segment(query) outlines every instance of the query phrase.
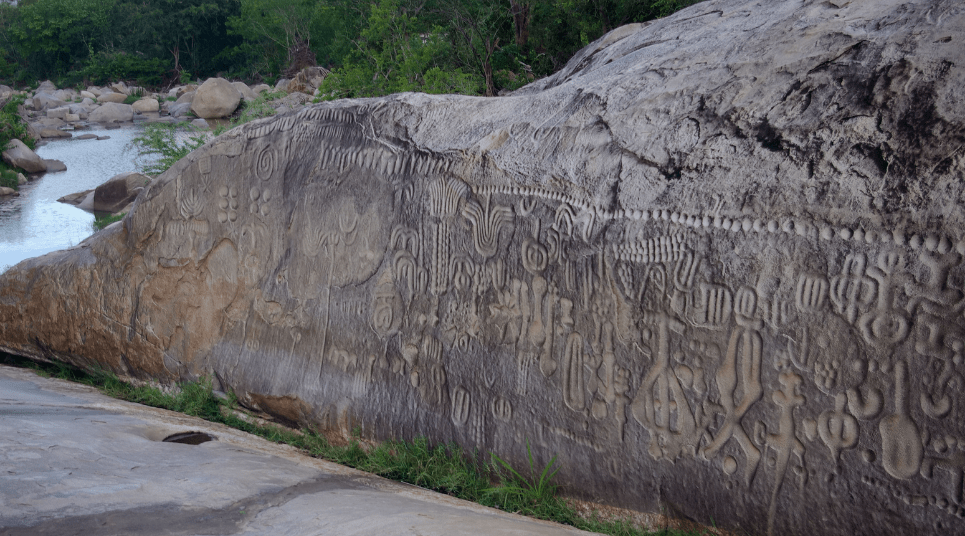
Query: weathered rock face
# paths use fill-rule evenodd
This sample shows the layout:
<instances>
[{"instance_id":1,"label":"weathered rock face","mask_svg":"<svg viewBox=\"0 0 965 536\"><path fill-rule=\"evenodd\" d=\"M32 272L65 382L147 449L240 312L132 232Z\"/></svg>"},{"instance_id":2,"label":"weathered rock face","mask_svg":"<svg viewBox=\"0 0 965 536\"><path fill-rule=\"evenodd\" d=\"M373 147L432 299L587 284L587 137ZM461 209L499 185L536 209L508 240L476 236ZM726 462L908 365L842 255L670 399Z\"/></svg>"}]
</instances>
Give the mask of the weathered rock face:
<instances>
[{"instance_id":1,"label":"weathered rock face","mask_svg":"<svg viewBox=\"0 0 965 536\"><path fill-rule=\"evenodd\" d=\"M221 78L210 78L200 86L191 102L191 109L198 117L206 119L226 117L235 111L240 103L243 94L229 82Z\"/></svg>"},{"instance_id":2,"label":"weathered rock face","mask_svg":"<svg viewBox=\"0 0 965 536\"><path fill-rule=\"evenodd\" d=\"M133 105L110 102L103 104L91 112L88 117L91 122L105 123L131 121L133 118L134 110Z\"/></svg>"},{"instance_id":3,"label":"weathered rock face","mask_svg":"<svg viewBox=\"0 0 965 536\"><path fill-rule=\"evenodd\" d=\"M75 248L22 263L0 278L1 345L18 353L110 367L121 374L172 381L209 373L247 403L293 421L378 438L421 435L495 453L523 465L528 442L540 465L559 455L561 483L576 495L644 510L670 512L757 534L949 534L963 530L962 474L965 469L965 343L963 163L965 71L960 64L965 12L958 2L756 2L708 1L657 22L618 29L586 48L560 73L500 100L415 94L323 104L235 129L188 156L150 185L125 221Z\"/></svg>"},{"instance_id":4,"label":"weathered rock face","mask_svg":"<svg viewBox=\"0 0 965 536\"><path fill-rule=\"evenodd\" d=\"M38 173L46 170L43 160L33 151L20 140L14 139L7 144L2 153L2 160L11 166L21 169L29 173Z\"/></svg>"},{"instance_id":5,"label":"weathered rock face","mask_svg":"<svg viewBox=\"0 0 965 536\"><path fill-rule=\"evenodd\" d=\"M137 101L132 104L133 111L139 113L145 113L158 112L160 107L158 101L152 98L147 98Z\"/></svg>"}]
</instances>

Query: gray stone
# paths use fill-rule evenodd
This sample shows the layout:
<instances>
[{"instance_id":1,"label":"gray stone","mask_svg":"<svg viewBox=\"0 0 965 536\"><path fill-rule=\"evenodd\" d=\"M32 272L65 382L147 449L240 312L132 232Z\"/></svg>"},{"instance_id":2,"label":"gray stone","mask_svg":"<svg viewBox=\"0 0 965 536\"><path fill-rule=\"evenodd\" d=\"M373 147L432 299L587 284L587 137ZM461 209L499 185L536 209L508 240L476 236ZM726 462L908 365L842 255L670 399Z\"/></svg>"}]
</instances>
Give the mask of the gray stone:
<instances>
[{"instance_id":1,"label":"gray stone","mask_svg":"<svg viewBox=\"0 0 965 536\"><path fill-rule=\"evenodd\" d=\"M199 118L191 121L190 124L198 128L204 129L208 129L210 127L209 126L208 122L204 119Z\"/></svg>"},{"instance_id":2,"label":"gray stone","mask_svg":"<svg viewBox=\"0 0 965 536\"><path fill-rule=\"evenodd\" d=\"M287 85L286 90L291 93L296 92L300 92L309 95L313 95L317 89L328 75L329 71L321 67L316 66L306 68L297 73L293 79Z\"/></svg>"},{"instance_id":3,"label":"gray stone","mask_svg":"<svg viewBox=\"0 0 965 536\"><path fill-rule=\"evenodd\" d=\"M49 80L45 80L38 85L37 92L52 93L58 90L57 86L53 82Z\"/></svg>"},{"instance_id":4,"label":"gray stone","mask_svg":"<svg viewBox=\"0 0 965 536\"><path fill-rule=\"evenodd\" d=\"M94 189L94 194L90 210L98 212L106 212L115 213L135 200L137 196L150 182L150 177L136 172L126 172L114 176L108 181Z\"/></svg>"},{"instance_id":5,"label":"gray stone","mask_svg":"<svg viewBox=\"0 0 965 536\"><path fill-rule=\"evenodd\" d=\"M123 103L127 99L127 95L119 93L113 92L105 92L96 98L98 103Z\"/></svg>"},{"instance_id":6,"label":"gray stone","mask_svg":"<svg viewBox=\"0 0 965 536\"><path fill-rule=\"evenodd\" d=\"M0 187L0 197L11 196L15 197L20 195L18 191L12 188L6 187Z\"/></svg>"},{"instance_id":7,"label":"gray stone","mask_svg":"<svg viewBox=\"0 0 965 536\"><path fill-rule=\"evenodd\" d=\"M21 169L28 173L37 173L45 171L46 167L40 157L20 140L14 139L8 143L2 153L2 160L12 167Z\"/></svg>"},{"instance_id":8,"label":"gray stone","mask_svg":"<svg viewBox=\"0 0 965 536\"><path fill-rule=\"evenodd\" d=\"M196 94L195 90L189 92L185 92L180 95L174 104L177 105L186 103L189 104L192 102Z\"/></svg>"},{"instance_id":9,"label":"gray stone","mask_svg":"<svg viewBox=\"0 0 965 536\"><path fill-rule=\"evenodd\" d=\"M96 99L97 95L89 91L82 91L79 95L83 98L88 99L88 98L92 100Z\"/></svg>"},{"instance_id":10,"label":"gray stone","mask_svg":"<svg viewBox=\"0 0 965 536\"><path fill-rule=\"evenodd\" d=\"M44 128L40 130L40 137L49 139L50 138L58 139L61 138L68 138L73 137L71 133L66 131L54 128Z\"/></svg>"},{"instance_id":11,"label":"gray stone","mask_svg":"<svg viewBox=\"0 0 965 536\"><path fill-rule=\"evenodd\" d=\"M150 113L159 111L159 104L157 100L152 98L145 98L140 100L133 103L133 110L138 113Z\"/></svg>"},{"instance_id":12,"label":"gray stone","mask_svg":"<svg viewBox=\"0 0 965 536\"><path fill-rule=\"evenodd\" d=\"M527 444L540 468L558 455L558 481L568 493L646 512L667 511L747 534L952 534L961 532L965 428L965 252L964 65L965 11L941 2L765 2L710 0L651 23L618 28L583 49L559 72L502 98L405 94L320 104L234 128L181 160L140 194L128 218L76 248L25 262L0 275L0 345L13 351L168 383L208 375L250 407L334 433L347 426L372 439L423 435L527 465Z\"/></svg>"},{"instance_id":13,"label":"gray stone","mask_svg":"<svg viewBox=\"0 0 965 536\"><path fill-rule=\"evenodd\" d=\"M24 174L20 173L17 174L18 185L23 185L28 183L28 180Z\"/></svg>"},{"instance_id":14,"label":"gray stone","mask_svg":"<svg viewBox=\"0 0 965 536\"><path fill-rule=\"evenodd\" d=\"M53 108L65 106L66 102L62 100L54 98L53 96L48 93L38 91L30 101L34 109L38 111L44 111L49 108Z\"/></svg>"},{"instance_id":15,"label":"gray stone","mask_svg":"<svg viewBox=\"0 0 965 536\"><path fill-rule=\"evenodd\" d=\"M75 139L80 140L97 139L98 135L89 133L88 134L84 134L76 137Z\"/></svg>"},{"instance_id":16,"label":"gray stone","mask_svg":"<svg viewBox=\"0 0 965 536\"><path fill-rule=\"evenodd\" d=\"M249 101L255 100L257 98L257 94L246 84L243 82L232 82L231 85L237 89L241 94L243 99Z\"/></svg>"},{"instance_id":17,"label":"gray stone","mask_svg":"<svg viewBox=\"0 0 965 536\"><path fill-rule=\"evenodd\" d=\"M281 78L276 82L274 90L279 91L283 91L287 93L290 80L286 78Z\"/></svg>"},{"instance_id":18,"label":"gray stone","mask_svg":"<svg viewBox=\"0 0 965 536\"><path fill-rule=\"evenodd\" d=\"M81 119L80 115L76 114L66 114L64 120L70 123L75 123L80 121Z\"/></svg>"},{"instance_id":19,"label":"gray stone","mask_svg":"<svg viewBox=\"0 0 965 536\"><path fill-rule=\"evenodd\" d=\"M191 104L191 110L200 118L206 119L227 117L235 111L240 103L242 93L229 82L222 78L210 78L199 87Z\"/></svg>"},{"instance_id":20,"label":"gray stone","mask_svg":"<svg viewBox=\"0 0 965 536\"><path fill-rule=\"evenodd\" d=\"M272 89L270 85L264 84L258 84L252 88L252 91L256 94L260 94L266 91L268 91Z\"/></svg>"},{"instance_id":21,"label":"gray stone","mask_svg":"<svg viewBox=\"0 0 965 536\"><path fill-rule=\"evenodd\" d=\"M66 165L62 161L54 159L43 159L44 164L46 169L46 172L51 173L66 171L67 169Z\"/></svg>"},{"instance_id":22,"label":"gray stone","mask_svg":"<svg viewBox=\"0 0 965 536\"><path fill-rule=\"evenodd\" d=\"M103 104L98 108L90 113L88 117L89 121L94 122L101 123L120 122L131 121L133 117L133 108L131 105L108 102Z\"/></svg>"},{"instance_id":23,"label":"gray stone","mask_svg":"<svg viewBox=\"0 0 965 536\"><path fill-rule=\"evenodd\" d=\"M110 85L110 89L117 93L125 95L130 95L131 90L122 80L121 82L117 82Z\"/></svg>"},{"instance_id":24,"label":"gray stone","mask_svg":"<svg viewBox=\"0 0 965 536\"><path fill-rule=\"evenodd\" d=\"M47 118L64 120L66 115L70 112L70 106L62 106L55 108L48 108L46 111L46 116Z\"/></svg>"},{"instance_id":25,"label":"gray stone","mask_svg":"<svg viewBox=\"0 0 965 536\"><path fill-rule=\"evenodd\" d=\"M99 96L104 92L103 89L93 86L89 86L86 91L92 95L94 95L93 96L89 98L95 99Z\"/></svg>"},{"instance_id":26,"label":"gray stone","mask_svg":"<svg viewBox=\"0 0 965 536\"><path fill-rule=\"evenodd\" d=\"M183 103L175 103L174 105L170 106L168 111L171 117L178 118L186 116L191 112L191 102L185 102Z\"/></svg>"}]
</instances>

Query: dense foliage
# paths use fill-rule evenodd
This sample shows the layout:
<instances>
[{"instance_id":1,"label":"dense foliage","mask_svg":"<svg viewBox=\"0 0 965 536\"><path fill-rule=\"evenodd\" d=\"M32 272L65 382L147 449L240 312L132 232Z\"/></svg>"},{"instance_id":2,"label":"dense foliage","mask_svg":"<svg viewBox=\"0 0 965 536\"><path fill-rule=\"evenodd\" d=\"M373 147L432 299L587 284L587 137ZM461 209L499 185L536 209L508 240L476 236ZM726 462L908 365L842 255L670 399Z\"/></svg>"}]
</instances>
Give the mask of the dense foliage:
<instances>
[{"instance_id":1,"label":"dense foliage","mask_svg":"<svg viewBox=\"0 0 965 536\"><path fill-rule=\"evenodd\" d=\"M126 80L149 86L161 86L215 75L269 82L315 63L335 70L323 88L330 97L379 95L398 91L451 92L492 95L502 89L514 89L561 68L574 52L619 25L661 17L698 0L22 0L17 7L0 3L0 82L15 86L49 78L60 86Z\"/></svg>"}]
</instances>

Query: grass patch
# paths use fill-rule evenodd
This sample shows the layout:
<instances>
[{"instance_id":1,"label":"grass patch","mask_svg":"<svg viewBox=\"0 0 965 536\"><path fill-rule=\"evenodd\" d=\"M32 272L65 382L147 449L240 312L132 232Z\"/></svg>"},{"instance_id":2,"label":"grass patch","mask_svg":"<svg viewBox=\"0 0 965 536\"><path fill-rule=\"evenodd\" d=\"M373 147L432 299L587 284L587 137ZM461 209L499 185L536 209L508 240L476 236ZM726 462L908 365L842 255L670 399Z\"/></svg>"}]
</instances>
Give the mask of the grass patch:
<instances>
[{"instance_id":1,"label":"grass patch","mask_svg":"<svg viewBox=\"0 0 965 536\"><path fill-rule=\"evenodd\" d=\"M0 101L0 151L13 139L19 139L31 149L35 149L35 142L29 134L27 125L23 120L18 113L18 106L22 104L26 101L26 95L20 94L11 97L4 102Z\"/></svg>"},{"instance_id":2,"label":"grass patch","mask_svg":"<svg viewBox=\"0 0 965 536\"><path fill-rule=\"evenodd\" d=\"M151 175L161 174L190 152L200 147L210 139L247 122L274 115L275 111L270 102L286 95L284 92L273 92L265 91L255 100L244 102L242 109L237 117L209 132L182 125L159 123L148 124L132 142L134 148L138 153L138 161L149 163L139 164L142 172Z\"/></svg>"},{"instance_id":3,"label":"grass patch","mask_svg":"<svg viewBox=\"0 0 965 536\"><path fill-rule=\"evenodd\" d=\"M129 95L124 99L123 104L126 104L131 105L141 99L137 96L133 95Z\"/></svg>"},{"instance_id":4,"label":"grass patch","mask_svg":"<svg viewBox=\"0 0 965 536\"><path fill-rule=\"evenodd\" d=\"M95 215L95 219L93 223L94 229L98 231L105 228L111 224L122 220L127 213L121 213L116 215L105 215L101 216Z\"/></svg>"},{"instance_id":5,"label":"grass patch","mask_svg":"<svg viewBox=\"0 0 965 536\"><path fill-rule=\"evenodd\" d=\"M275 442L291 445L313 456L352 467L390 479L403 482L507 511L559 522L585 530L620 536L699 536L714 534L708 530L682 531L668 528L656 532L643 530L628 520L603 520L596 516L583 518L558 494L559 490L552 480L559 468L555 457L540 471L527 444L530 477L525 475L497 456L491 454L488 462L480 462L479 457L465 452L455 444L431 445L424 436L411 441L387 441L374 446L356 437L346 445L334 445L315 430L305 429L298 431L274 425L258 423L255 419L246 418L234 394L220 395L213 391L210 379L205 378L180 385L178 390L168 393L152 386L136 386L123 381L110 372L100 371L87 372L63 363L42 363L0 352L0 364L31 369L41 376L58 378L92 386L111 397L182 413L229 426Z\"/></svg>"},{"instance_id":6,"label":"grass patch","mask_svg":"<svg viewBox=\"0 0 965 536\"><path fill-rule=\"evenodd\" d=\"M19 190L18 172L10 168L5 163L0 163L0 187L7 187L15 190Z\"/></svg>"}]
</instances>

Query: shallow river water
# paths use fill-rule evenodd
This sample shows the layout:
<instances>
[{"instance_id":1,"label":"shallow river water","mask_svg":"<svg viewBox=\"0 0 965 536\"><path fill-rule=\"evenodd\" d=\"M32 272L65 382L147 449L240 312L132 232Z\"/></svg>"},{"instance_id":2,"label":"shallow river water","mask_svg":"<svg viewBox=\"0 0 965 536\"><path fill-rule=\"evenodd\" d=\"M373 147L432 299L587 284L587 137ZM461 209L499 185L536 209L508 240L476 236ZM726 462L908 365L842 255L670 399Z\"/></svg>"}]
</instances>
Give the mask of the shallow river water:
<instances>
[{"instance_id":1,"label":"shallow river water","mask_svg":"<svg viewBox=\"0 0 965 536\"><path fill-rule=\"evenodd\" d=\"M111 137L106 140L81 140L73 138L51 142L35 151L43 158L63 161L67 167L65 172L51 173L20 187L20 196L0 198L0 272L26 259L78 244L94 232L92 214L67 204L56 202L64 195L94 188L119 173L136 170L135 161L136 153L131 147L131 140L141 130L137 126L106 131L97 129L75 132L75 137L87 133Z\"/></svg>"}]
</instances>

